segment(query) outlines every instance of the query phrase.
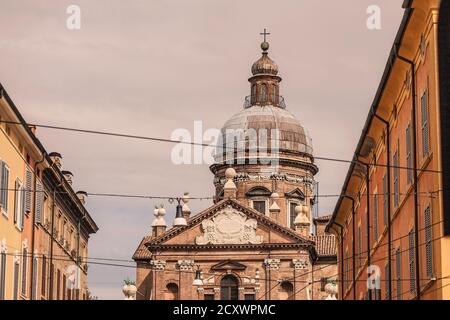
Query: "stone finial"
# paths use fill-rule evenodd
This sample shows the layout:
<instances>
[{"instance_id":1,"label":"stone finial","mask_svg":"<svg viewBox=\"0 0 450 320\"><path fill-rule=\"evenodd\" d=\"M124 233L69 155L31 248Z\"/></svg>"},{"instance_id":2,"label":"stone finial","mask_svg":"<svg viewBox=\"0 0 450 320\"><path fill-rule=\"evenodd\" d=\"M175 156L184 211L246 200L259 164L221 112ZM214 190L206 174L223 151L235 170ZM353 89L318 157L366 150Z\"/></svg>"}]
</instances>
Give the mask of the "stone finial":
<instances>
[{"instance_id":1,"label":"stone finial","mask_svg":"<svg viewBox=\"0 0 450 320\"><path fill-rule=\"evenodd\" d=\"M186 226L187 224L187 222L183 215L182 209L182 205L180 204L178 204L176 208L176 216L174 220L173 226L175 227Z\"/></svg>"},{"instance_id":2,"label":"stone finial","mask_svg":"<svg viewBox=\"0 0 450 320\"><path fill-rule=\"evenodd\" d=\"M230 167L231 168L226 169L225 174L227 180L224 186L224 198L227 198L236 199L236 194L237 188L233 180L236 175L236 170Z\"/></svg>"},{"instance_id":3,"label":"stone finial","mask_svg":"<svg viewBox=\"0 0 450 320\"><path fill-rule=\"evenodd\" d=\"M162 205L158 206L155 206L154 213L155 218L153 221L152 226L153 236L158 236L163 233L164 233L167 227L166 221L165 221L164 217L166 213L166 211Z\"/></svg>"},{"instance_id":4,"label":"stone finial","mask_svg":"<svg viewBox=\"0 0 450 320\"><path fill-rule=\"evenodd\" d=\"M308 217L309 209L310 208L306 205L299 205L295 207L296 217L294 221L294 225L296 229L297 232L304 236L308 236L309 232L310 225L310 221Z\"/></svg>"},{"instance_id":5,"label":"stone finial","mask_svg":"<svg viewBox=\"0 0 450 320\"><path fill-rule=\"evenodd\" d=\"M190 201L189 194L189 193L185 192L181 200L183 202L182 209L183 217L184 217L186 221L188 221L191 213L191 211L188 205L189 199Z\"/></svg>"},{"instance_id":6,"label":"stone finial","mask_svg":"<svg viewBox=\"0 0 450 320\"><path fill-rule=\"evenodd\" d=\"M270 217L276 220L277 220L279 214L281 210L277 202L279 198L279 194L275 192L274 191L271 195L271 198L273 202L269 209Z\"/></svg>"}]
</instances>

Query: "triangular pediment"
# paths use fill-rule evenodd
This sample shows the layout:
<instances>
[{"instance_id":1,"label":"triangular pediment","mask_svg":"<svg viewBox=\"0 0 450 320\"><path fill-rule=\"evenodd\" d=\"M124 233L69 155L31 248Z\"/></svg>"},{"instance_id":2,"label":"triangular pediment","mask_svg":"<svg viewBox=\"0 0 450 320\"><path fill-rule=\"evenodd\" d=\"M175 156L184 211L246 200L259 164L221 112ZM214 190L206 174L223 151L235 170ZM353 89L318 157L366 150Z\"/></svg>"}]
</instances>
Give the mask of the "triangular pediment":
<instances>
[{"instance_id":1,"label":"triangular pediment","mask_svg":"<svg viewBox=\"0 0 450 320\"><path fill-rule=\"evenodd\" d=\"M305 196L303 192L298 188L295 189L289 192L285 193L285 197L288 198L292 198L302 200L306 199L305 198Z\"/></svg>"},{"instance_id":2,"label":"triangular pediment","mask_svg":"<svg viewBox=\"0 0 450 320\"><path fill-rule=\"evenodd\" d=\"M248 267L243 264L239 263L239 262L228 259L220 262L216 264L211 267L211 270L219 271L228 270L244 270Z\"/></svg>"},{"instance_id":3,"label":"triangular pediment","mask_svg":"<svg viewBox=\"0 0 450 320\"><path fill-rule=\"evenodd\" d=\"M228 199L219 202L189 219L187 226L172 228L167 231L162 235L147 242L146 245L149 249L154 248L166 247L177 248L199 248L249 246L262 246L270 244L279 244L302 245L311 246L314 242L297 234L292 230L279 224L274 220L251 208L245 206L234 200Z\"/></svg>"}]
</instances>

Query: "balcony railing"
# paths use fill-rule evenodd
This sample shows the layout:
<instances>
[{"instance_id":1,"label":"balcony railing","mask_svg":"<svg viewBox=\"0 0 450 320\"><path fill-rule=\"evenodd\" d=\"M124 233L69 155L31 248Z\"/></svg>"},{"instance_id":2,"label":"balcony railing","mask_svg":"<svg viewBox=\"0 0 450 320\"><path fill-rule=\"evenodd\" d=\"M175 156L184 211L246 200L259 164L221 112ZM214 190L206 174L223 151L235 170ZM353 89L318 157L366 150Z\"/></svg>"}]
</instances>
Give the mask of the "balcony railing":
<instances>
[{"instance_id":1,"label":"balcony railing","mask_svg":"<svg viewBox=\"0 0 450 320\"><path fill-rule=\"evenodd\" d=\"M259 105L259 106L270 105L276 106L285 109L286 107L284 99L284 97L280 95L269 94L263 95L265 94L257 94L259 95L254 95L246 96L244 102L244 108L248 108L252 106Z\"/></svg>"}]
</instances>

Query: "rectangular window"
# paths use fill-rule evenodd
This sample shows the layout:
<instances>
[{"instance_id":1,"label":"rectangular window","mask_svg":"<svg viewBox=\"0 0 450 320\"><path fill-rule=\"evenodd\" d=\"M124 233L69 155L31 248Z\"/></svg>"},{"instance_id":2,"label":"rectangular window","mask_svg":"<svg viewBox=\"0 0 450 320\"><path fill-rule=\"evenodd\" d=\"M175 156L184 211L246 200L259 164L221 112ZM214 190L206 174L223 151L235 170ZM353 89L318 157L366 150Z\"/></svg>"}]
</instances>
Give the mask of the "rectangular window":
<instances>
[{"instance_id":1,"label":"rectangular window","mask_svg":"<svg viewBox=\"0 0 450 320\"><path fill-rule=\"evenodd\" d=\"M8 206L9 180L9 168L6 164L5 162L1 161L0 164L0 206L1 212L2 210L4 214L7 214L8 210Z\"/></svg>"},{"instance_id":2,"label":"rectangular window","mask_svg":"<svg viewBox=\"0 0 450 320\"><path fill-rule=\"evenodd\" d=\"M32 179L33 181L32 173L31 171L27 169L26 171L25 180L25 213L28 214L31 212L32 204L32 197L33 193L32 186Z\"/></svg>"},{"instance_id":3,"label":"rectangular window","mask_svg":"<svg viewBox=\"0 0 450 320\"><path fill-rule=\"evenodd\" d=\"M397 207L398 207L399 203L399 192L400 194L399 187L400 187L399 182L399 161L398 150L397 150L394 155L393 158L393 173L394 182L393 180L394 186L394 206Z\"/></svg>"},{"instance_id":4,"label":"rectangular window","mask_svg":"<svg viewBox=\"0 0 450 320\"><path fill-rule=\"evenodd\" d=\"M395 255L396 265L396 286L397 296L397 300L401 300L402 298L402 294L401 289L402 291L401 278L401 255L400 248L397 248Z\"/></svg>"},{"instance_id":5,"label":"rectangular window","mask_svg":"<svg viewBox=\"0 0 450 320\"><path fill-rule=\"evenodd\" d=\"M432 219L430 207L428 206L425 210L425 238L426 260L426 270L427 278L431 278L433 275L433 270L432 263L433 259L432 248Z\"/></svg>"},{"instance_id":6,"label":"rectangular window","mask_svg":"<svg viewBox=\"0 0 450 320\"><path fill-rule=\"evenodd\" d=\"M66 280L66 275L63 274L62 281L62 300L66 300L66 290L67 290L66 286L67 278Z\"/></svg>"},{"instance_id":7,"label":"rectangular window","mask_svg":"<svg viewBox=\"0 0 450 320\"><path fill-rule=\"evenodd\" d=\"M37 257L33 257L33 262L32 260L33 266L33 272L32 277L33 281L32 288L31 297L32 295L32 300L36 300L36 295L38 270L38 262Z\"/></svg>"},{"instance_id":8,"label":"rectangular window","mask_svg":"<svg viewBox=\"0 0 450 320\"><path fill-rule=\"evenodd\" d=\"M389 269L389 265L387 263L385 266L385 299L388 300L390 299L389 280L390 281Z\"/></svg>"},{"instance_id":9,"label":"rectangular window","mask_svg":"<svg viewBox=\"0 0 450 320\"><path fill-rule=\"evenodd\" d=\"M214 298L214 294L204 294L204 300L215 300Z\"/></svg>"},{"instance_id":10,"label":"rectangular window","mask_svg":"<svg viewBox=\"0 0 450 320\"><path fill-rule=\"evenodd\" d=\"M383 219L384 225L387 225L388 221L388 195L387 180L387 176L386 173L383 177Z\"/></svg>"},{"instance_id":11,"label":"rectangular window","mask_svg":"<svg viewBox=\"0 0 450 320\"><path fill-rule=\"evenodd\" d=\"M21 291L24 296L26 295L27 289L26 291L27 283L27 258L28 253L26 248L24 248L22 254L22 280L21 287L22 291Z\"/></svg>"},{"instance_id":12,"label":"rectangular window","mask_svg":"<svg viewBox=\"0 0 450 320\"><path fill-rule=\"evenodd\" d=\"M42 265L41 270L42 268L41 277L41 295L44 296L45 296L46 292L47 274L47 260L46 256L42 256L42 260L41 263Z\"/></svg>"},{"instance_id":13,"label":"rectangular window","mask_svg":"<svg viewBox=\"0 0 450 320\"><path fill-rule=\"evenodd\" d=\"M345 256L345 262L344 260L345 267L344 280L346 289L350 284L349 281L349 262L348 249L346 249Z\"/></svg>"},{"instance_id":14,"label":"rectangular window","mask_svg":"<svg viewBox=\"0 0 450 320\"><path fill-rule=\"evenodd\" d=\"M412 140L411 131L411 126L409 123L408 126L406 130L406 150L407 170L407 181L408 185L411 184L412 180L412 172L411 168L413 167L412 164L412 143L411 138Z\"/></svg>"},{"instance_id":15,"label":"rectangular window","mask_svg":"<svg viewBox=\"0 0 450 320\"><path fill-rule=\"evenodd\" d=\"M362 237L362 229L360 224L358 227L358 267L362 267L363 262L362 245L363 240Z\"/></svg>"},{"instance_id":16,"label":"rectangular window","mask_svg":"<svg viewBox=\"0 0 450 320\"><path fill-rule=\"evenodd\" d=\"M14 224L16 224L19 228L21 225L21 221L22 215L21 217L22 209L22 184L20 180L16 179L15 183L14 194Z\"/></svg>"},{"instance_id":17,"label":"rectangular window","mask_svg":"<svg viewBox=\"0 0 450 320\"><path fill-rule=\"evenodd\" d=\"M60 284L61 280L61 274L59 269L57 269L56 276L56 300L60 300L60 292L61 282Z\"/></svg>"},{"instance_id":18,"label":"rectangular window","mask_svg":"<svg viewBox=\"0 0 450 320\"><path fill-rule=\"evenodd\" d=\"M263 214L267 213L266 212L266 202L264 201L253 201L253 208L259 212Z\"/></svg>"},{"instance_id":19,"label":"rectangular window","mask_svg":"<svg viewBox=\"0 0 450 320\"><path fill-rule=\"evenodd\" d=\"M44 194L43 193L43 189L42 185L38 180L36 184L35 203L35 223L42 223L43 199Z\"/></svg>"},{"instance_id":20,"label":"rectangular window","mask_svg":"<svg viewBox=\"0 0 450 320\"><path fill-rule=\"evenodd\" d=\"M409 248L408 250L409 254L409 275L410 291L411 293L415 293L415 256L414 246L415 248L414 233L412 229L408 234L408 238Z\"/></svg>"},{"instance_id":21,"label":"rectangular window","mask_svg":"<svg viewBox=\"0 0 450 320\"><path fill-rule=\"evenodd\" d=\"M375 244L378 240L378 200L378 195L376 192L374 195L374 200L373 198L374 204L373 223L373 232L374 242Z\"/></svg>"},{"instance_id":22,"label":"rectangular window","mask_svg":"<svg viewBox=\"0 0 450 320\"><path fill-rule=\"evenodd\" d=\"M245 294L244 296L244 300L255 300L255 294Z\"/></svg>"},{"instance_id":23,"label":"rectangular window","mask_svg":"<svg viewBox=\"0 0 450 320\"><path fill-rule=\"evenodd\" d=\"M425 91L421 98L421 118L422 140L422 156L424 157L428 154L429 150L429 138L428 117L428 95L427 91Z\"/></svg>"},{"instance_id":24,"label":"rectangular window","mask_svg":"<svg viewBox=\"0 0 450 320\"><path fill-rule=\"evenodd\" d=\"M299 204L291 202L290 205L290 227L293 229L295 229L294 223L296 216L295 208Z\"/></svg>"},{"instance_id":25,"label":"rectangular window","mask_svg":"<svg viewBox=\"0 0 450 320\"><path fill-rule=\"evenodd\" d=\"M0 300L5 300L6 282L6 253L4 252L3 251L0 255Z\"/></svg>"},{"instance_id":26,"label":"rectangular window","mask_svg":"<svg viewBox=\"0 0 450 320\"><path fill-rule=\"evenodd\" d=\"M20 270L20 265L18 261L17 260L14 264L14 280L13 287L14 285L13 292L13 298L14 300L18 300L19 296L19 288Z\"/></svg>"}]
</instances>

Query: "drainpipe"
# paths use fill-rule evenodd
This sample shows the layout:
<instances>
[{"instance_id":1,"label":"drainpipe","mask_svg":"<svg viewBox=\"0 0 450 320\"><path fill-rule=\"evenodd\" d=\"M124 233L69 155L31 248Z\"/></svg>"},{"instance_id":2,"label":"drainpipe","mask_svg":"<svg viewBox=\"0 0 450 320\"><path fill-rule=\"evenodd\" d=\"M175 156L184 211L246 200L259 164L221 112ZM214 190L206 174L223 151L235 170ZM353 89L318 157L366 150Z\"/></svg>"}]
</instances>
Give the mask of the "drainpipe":
<instances>
[{"instance_id":1,"label":"drainpipe","mask_svg":"<svg viewBox=\"0 0 450 320\"><path fill-rule=\"evenodd\" d=\"M353 282L353 300L356 300L356 272L355 243L355 200L354 198L347 195L342 196L352 201L352 266L353 270L352 274Z\"/></svg>"},{"instance_id":2,"label":"drainpipe","mask_svg":"<svg viewBox=\"0 0 450 320\"><path fill-rule=\"evenodd\" d=\"M416 294L417 300L421 300L420 274L419 237L419 221L417 187L418 178L417 169L417 140L416 111L416 90L415 67L415 63L412 61L400 55L399 54L397 46L395 52L397 58L405 62L411 66L412 77L412 108L413 150L414 148L413 157L413 180L414 202L414 215L415 227L414 225L415 233L415 268L416 288L417 292Z\"/></svg>"},{"instance_id":3,"label":"drainpipe","mask_svg":"<svg viewBox=\"0 0 450 320\"><path fill-rule=\"evenodd\" d=\"M343 231L344 227L340 224L338 222L334 221L334 225L335 223L340 229L341 230L339 234L340 234L340 264L341 270L340 274L341 278L340 285L341 283L341 294L340 296L341 300L344 300L344 263L343 244Z\"/></svg>"},{"instance_id":4,"label":"drainpipe","mask_svg":"<svg viewBox=\"0 0 450 320\"><path fill-rule=\"evenodd\" d=\"M34 212L32 224L32 241L31 247L32 245L32 254L31 252L32 261L30 271L31 276L30 279L30 295L31 301L34 297L35 299L34 284L34 279L33 275L34 273L35 245L35 238L36 210L35 212L36 206L36 198L37 176L37 169L38 165L39 165L45 161L46 156L46 152L45 151L42 155L42 159L36 162L34 168L34 208L33 212Z\"/></svg>"},{"instance_id":5,"label":"drainpipe","mask_svg":"<svg viewBox=\"0 0 450 320\"><path fill-rule=\"evenodd\" d=\"M387 222L388 244L388 275L387 279L388 283L388 292L389 290L388 299L391 300L392 298L392 284L391 280L392 268L392 247L391 224L391 152L390 147L391 149L390 140L390 123L386 120L375 113L375 111L371 108L372 115L386 125L386 141L387 163L387 175L386 173L387 181L386 180L387 188Z\"/></svg>"}]
</instances>

